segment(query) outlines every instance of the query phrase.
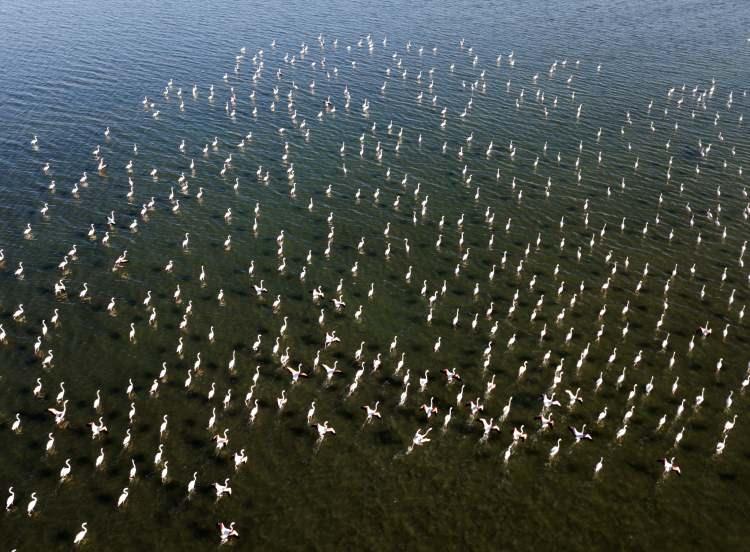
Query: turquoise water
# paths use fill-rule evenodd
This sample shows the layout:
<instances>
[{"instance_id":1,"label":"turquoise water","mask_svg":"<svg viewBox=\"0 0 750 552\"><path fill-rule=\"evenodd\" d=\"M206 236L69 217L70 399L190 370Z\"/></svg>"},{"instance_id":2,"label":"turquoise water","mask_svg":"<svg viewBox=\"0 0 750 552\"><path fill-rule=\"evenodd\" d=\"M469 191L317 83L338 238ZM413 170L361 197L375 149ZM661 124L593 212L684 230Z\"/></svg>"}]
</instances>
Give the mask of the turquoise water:
<instances>
[{"instance_id":1,"label":"turquoise water","mask_svg":"<svg viewBox=\"0 0 750 552\"><path fill-rule=\"evenodd\" d=\"M750 282L741 249L748 235L746 176L750 155L745 124L749 11L735 4L552 2L543 8L501 3L261 3L126 2L28 5L12 1L0 5L0 204L1 208L0 322L8 336L0 348L0 497L13 485L16 506L0 516L0 542L10 550L69 549L83 521L89 524L83 547L100 550L212 548L220 544L216 523L236 521L239 547L272 549L332 549L721 548L742 547L750 442L743 427L747 413L748 323L741 315ZM543 432L537 418L562 362L553 427ZM485 416L500 427L485 442L467 403L482 396ZM328 421L337 432L318 443L305 415L316 400L315 422ZM258 366L258 416L252 424L244 400ZM64 381L67 421L57 428L50 413ZM294 385L279 356L289 346L290 364L312 373ZM169 468L166 483L152 460L161 442ZM430 442L407 453L416 430L430 428ZM94 441L86 424L101 417L110 431ZM313 361L320 349L320 362L343 370L329 382ZM362 406L378 402L382 419L366 424ZM593 440L576 444L568 427L585 425ZM231 479L232 495L216 500L213 483ZM714 451L733 415L738 417L721 456ZM665 456L678 462L683 475L666 474L658 461ZM361 342L365 369L352 395L348 394L361 363L354 359ZM714 334L689 346L698 326L708 322ZM217 454L212 437L226 428L230 444ZM56 267L75 243L78 252L64 274ZM346 306L338 312L331 300L341 279ZM428 419L419 408L432 397L439 413ZM463 381L448 384L442 370L456 367ZM529 438L511 447L514 429L523 425ZM236 471L232 455L243 448L249 460ZM325 334L335 330L342 341L324 350ZM199 353L202 361L188 388L183 384ZM31 491L39 498L33 516L25 515ZM399 404L407 368L411 379L405 404ZM59 472L69 457L72 474L62 483ZM62 278L68 293L55 297L53 284ZM584 399L570 409L566 388ZM43 319L50 328L34 355ZM142 303L150 290L157 320ZM224 110L234 88L236 116ZM625 437L615 437L632 405ZM189 496L186 485L197 470L197 489ZM186 329L179 328L189 301L193 303ZM108 168L97 172L97 144ZM123 508L115 506L125 486L130 492ZM326 294L318 305L311 298L318 285ZM272 348L287 317L278 355ZM276 402L283 390L289 401L280 412ZM112 270L125 249L129 263ZM430 324L429 297L437 291ZM18 412L21 432L10 429ZM269 292L255 295L261 279ZM483 351L493 343L486 369ZM589 342L589 356L575 366ZM12 319L21 302L25 316Z\"/></svg>"}]
</instances>

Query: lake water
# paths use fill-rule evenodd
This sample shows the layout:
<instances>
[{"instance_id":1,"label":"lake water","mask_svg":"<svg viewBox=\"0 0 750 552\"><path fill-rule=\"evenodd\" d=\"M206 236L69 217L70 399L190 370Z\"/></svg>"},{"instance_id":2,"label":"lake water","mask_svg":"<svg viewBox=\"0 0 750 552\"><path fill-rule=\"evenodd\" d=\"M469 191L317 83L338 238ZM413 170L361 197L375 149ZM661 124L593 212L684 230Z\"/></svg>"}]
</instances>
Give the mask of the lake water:
<instances>
[{"instance_id":1,"label":"lake water","mask_svg":"<svg viewBox=\"0 0 750 552\"><path fill-rule=\"evenodd\" d=\"M744 545L750 452L747 424L750 327L743 313L750 291L743 245L748 238L750 143L746 126L750 9L739 2L445 2L198 2L156 1L5 2L0 3L0 263L0 425L0 497L13 486L15 506L0 515L0 546L10 550L69 549L83 521L89 525L83 546L92 550L211 549L219 545L218 522L235 522L241 549L741 549ZM319 443L306 415L314 399L316 423L326 421L337 431ZM251 425L245 402L258 366L258 416ZM50 414L64 381L66 420L58 427ZM289 367L301 366L310 375L295 384L280 358L288 347ZM160 442L169 468L165 482L153 460ZM217 501L213 484L229 477L233 493ZM429 429L430 442L407 453L416 431ZM382 418L366 425L363 407L378 402ZM93 440L88 424L101 416L109 431ZM593 440L577 443L568 427L585 425ZM479 417L492 418L499 429L484 440ZM543 410L542 396L552 388L562 405ZM227 429L230 443L218 453L211 438ZM536 416L552 411L556 426L543 431ZM674 458L683 474L664 473L663 458ZM432 397L439 412L428 419L420 406ZM482 397L484 412L473 418L468 403ZM448 383L442 370L456 368L463 381ZM243 448L248 462L235 471L233 455ZM513 446L513 429L523 426L529 437ZM57 267L74 244L77 252L63 272ZM335 330L341 342L324 349L325 334ZM722 455L715 448L735 415ZM580 387L581 402L570 407L567 393ZM327 383L323 363L342 370ZM39 499L32 516L25 514L32 491ZM407 369L411 378L405 402L399 405ZM340 281L345 308L332 304ZM68 292L55 297L54 284L62 278ZM64 482L59 476L67 458L73 469ZM34 354L43 319L49 330ZM130 493L122 509L115 506L125 486ZM311 291L320 286L326 298L315 304ZM714 331L705 339L695 331L705 323ZM361 361L366 368L350 395ZM112 269L125 249L128 263ZM185 489L197 471L195 493ZM262 279L269 292L254 292Z\"/></svg>"}]
</instances>

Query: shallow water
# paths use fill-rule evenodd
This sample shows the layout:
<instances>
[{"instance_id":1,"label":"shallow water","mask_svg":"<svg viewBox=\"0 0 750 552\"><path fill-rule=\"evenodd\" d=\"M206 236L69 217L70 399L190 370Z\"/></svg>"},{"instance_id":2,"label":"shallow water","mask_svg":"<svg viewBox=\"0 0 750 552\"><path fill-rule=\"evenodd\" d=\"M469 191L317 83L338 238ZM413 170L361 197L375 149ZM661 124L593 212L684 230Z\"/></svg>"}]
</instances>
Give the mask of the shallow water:
<instances>
[{"instance_id":1,"label":"shallow water","mask_svg":"<svg viewBox=\"0 0 750 552\"><path fill-rule=\"evenodd\" d=\"M737 260L748 233L744 170L750 166L745 122L749 10L730 3L666 2L552 2L542 9L503 3L345 4L337 2L237 5L184 2L37 3L33 8L14 0L0 4L0 149L0 249L0 316L8 341L0 346L0 494L13 485L17 508L0 516L0 542L9 549L69 548L82 522L88 521L87 547L101 550L210 548L219 544L217 522L236 521L241 546L270 549L575 548L738 548L742 543L750 442L744 429L749 399L740 391L750 360L748 321L738 316L748 299L748 269ZM336 331L342 342L321 352L321 361L344 371L327 385L322 369L293 386L272 347L286 316L289 328L280 343L308 372L327 332ZM447 385L441 369L454 367L463 377L465 403L483 395L491 377L497 386L483 403L501 430L482 443L482 425L455 401L461 384ZM563 358L554 429L540 432L537 415ZM337 432L319 445L305 418L310 401ZM163 414L170 416L163 449L170 473L165 485L153 463ZM57 429L48 413L64 380L69 401L66 426ZM243 399L258 365L259 416L250 427ZM57 265L74 243L79 251L65 275L66 296L54 298ZM229 430L229 449L217 454L206 425L215 406L217 431ZM356 391L347 398L361 340L367 367ZM133 459L139 469L124 509L115 508ZM35 357L32 346L55 308L61 317ZM503 462L514 428L523 424L530 436ZM415 430L432 426L431 442L406 454ZM724 422L738 415L722 456L714 455ZM383 418L365 426L361 406L379 401ZM419 294L425 279L430 297L446 281L428 326L428 299ZM566 427L585 424L594 440L576 444ZM684 473L664 476L658 459L675 456ZM231 477L232 495L217 501L211 483ZM101 416L110 431L94 441L86 424ZM714 334L687 349L697 327L708 322ZM278 275L277 236L283 228L286 271ZM131 402L136 404L130 448L122 450ZM346 307L338 313L330 301L341 278ZM440 412L428 421L418 407L432 396ZM169 370L155 397L148 392L164 361ZM203 361L187 392L183 383L199 351ZM636 406L623 440L614 438L630 405ZM99 144L109 168L100 175L91 151ZM583 402L569 409L566 390L581 387ZM412 377L405 406L398 405L406 368ZM232 86L238 97L234 119L224 111ZM158 314L156 328L148 325L147 289ZM235 473L232 454L244 448L249 461ZM262 48L264 70L253 84L254 56ZM127 200L129 159L134 161L134 198ZM24 513L32 490L40 500L31 519ZM189 299L194 305L186 331L178 328ZM70 457L73 475L61 484L58 471ZM129 263L114 272L113 261L127 248ZM76 197L71 191L85 169L90 177ZM186 485L197 470L197 492L187 498ZM319 306L310 297L319 284L327 295ZM263 278L269 293L257 298L253 286ZM482 352L490 340L494 349L486 371ZM248 50L235 75L234 57L244 45ZM141 218L141 206L153 196L156 208ZM317 117L329 95L337 109ZM170 187L181 202L178 213L171 212ZM284 389L289 401L280 413L275 400ZM590 354L579 370L575 364L589 341ZM9 430L17 412L22 415L21 433ZM541 293L545 303L534 321L529 320ZM425 369L431 372L426 391L417 389ZM443 433L443 416L452 405L453 421ZM55 435L54 452L44 453L49 431ZM184 194L176 181L182 171L190 183ZM47 350L54 349L53 366L41 367ZM32 395L37 377L43 382L43 398ZM230 152L233 160L224 178L218 174ZM331 226L335 227L330 256L324 255ZM609 413L603 425L594 423L605 404ZM552 462L548 453L560 437L561 449ZM715 78L712 97L696 101ZM169 78L175 81L168 98L160 94ZM185 340L183 356L174 354L179 335ZM101 447L106 455L102 468L93 467ZM19 260L25 265L23 280L13 276ZM145 94L157 104L152 110L139 103ZM235 146L250 130L253 137L243 149ZM257 233L252 231L256 202L260 205ZM220 404L228 389L233 393L228 410ZM694 400L705 387L705 402L696 410ZM191 233L189 250L180 248L185 231ZM91 299L77 297L87 281ZM497 422L511 396L509 417ZM201 151L217 135L219 148ZM101 412L91 406L100 388ZM11 319L23 302L24 320ZM393 373L402 352L407 366ZM298 278L311 249L304 282ZM378 352L383 366L370 373ZM703 158L697 141L712 148ZM183 301L171 299L179 283ZM686 412L673 419L683 398ZM227 369L236 350L236 371ZM345 109L344 87L353 97ZM116 297L115 315L105 308ZM97 240L86 237L93 222ZM294 82L294 105L286 106Z\"/></svg>"}]
</instances>

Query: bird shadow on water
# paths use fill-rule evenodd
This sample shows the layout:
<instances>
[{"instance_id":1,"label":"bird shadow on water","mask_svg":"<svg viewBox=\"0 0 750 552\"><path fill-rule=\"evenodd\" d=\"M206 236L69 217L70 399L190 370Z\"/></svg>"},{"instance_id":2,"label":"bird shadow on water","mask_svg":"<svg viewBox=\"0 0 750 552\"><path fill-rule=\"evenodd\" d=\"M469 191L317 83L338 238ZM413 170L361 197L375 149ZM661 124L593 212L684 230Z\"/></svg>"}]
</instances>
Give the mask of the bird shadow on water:
<instances>
[{"instance_id":1,"label":"bird shadow on water","mask_svg":"<svg viewBox=\"0 0 750 552\"><path fill-rule=\"evenodd\" d=\"M196 521L191 521L188 523L188 527L193 537L196 541L201 542L209 541L213 534L205 525L201 525Z\"/></svg>"},{"instance_id":2,"label":"bird shadow on water","mask_svg":"<svg viewBox=\"0 0 750 552\"><path fill-rule=\"evenodd\" d=\"M73 537L73 533L69 531L63 529L59 529L54 533L53 540L56 543L62 546L63 544L67 545L72 541Z\"/></svg>"}]
</instances>

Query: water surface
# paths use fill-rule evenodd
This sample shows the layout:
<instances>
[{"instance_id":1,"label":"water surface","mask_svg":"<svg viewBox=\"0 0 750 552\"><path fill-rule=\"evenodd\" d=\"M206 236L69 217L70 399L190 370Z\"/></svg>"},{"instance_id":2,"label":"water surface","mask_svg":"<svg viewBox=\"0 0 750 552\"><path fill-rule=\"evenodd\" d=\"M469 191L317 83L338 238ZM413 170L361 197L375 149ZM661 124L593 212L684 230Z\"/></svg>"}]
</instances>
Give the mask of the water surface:
<instances>
[{"instance_id":1,"label":"water surface","mask_svg":"<svg viewBox=\"0 0 750 552\"><path fill-rule=\"evenodd\" d=\"M217 522L236 521L242 546L275 549L527 549L540 546L571 548L739 548L748 498L747 395L740 392L750 358L747 320L738 317L748 298L748 269L737 261L748 234L745 187L750 155L745 124L749 9L730 2L550 2L540 7L501 2L259 3L141 2L11 2L0 5L0 209L0 245L6 257L0 271L0 320L9 336L0 349L0 488L15 487L17 507L0 517L0 540L9 550L68 549L81 523L88 521L87 547L103 550L211 548L219 544ZM289 325L280 347L309 371L327 332L336 331L342 342L320 353L322 363L338 361L343 373L327 385L322 371L294 385L272 347L286 316ZM511 413L487 442L440 370L456 367L463 376L464 403L484 395L487 380L498 385L484 402L486 416L498 419L511 396ZM535 418L563 358L555 428L542 433ZM319 445L305 418L310 401L337 432ZM44 369L32 346L56 308L62 322L45 337L41 351L54 350L54 364ZM170 416L164 442L170 477L164 485L153 462L163 414ZM67 297L54 298L57 265L74 243L79 253L65 277ZM56 429L48 412L64 380L68 402L67 426ZM215 406L218 430L229 429L229 452L216 453L206 424ZM258 365L259 416L251 427L243 404ZM139 468L125 509L114 508L133 460ZM355 393L346 395L359 365L353 355L362 340L367 368ZM736 413L739 419L720 458L714 454L724 423ZM405 454L416 429L433 427L430 444ZM530 436L503 462L514 428L524 424ZM383 419L365 427L362 406L380 400ZM566 426L586 424L594 440L574 445ZM419 294L426 279L429 297L447 281L428 326L428 298ZM211 483L231 477L232 496L216 501ZM675 456L684 475L663 477L663 456ZM102 415L110 431L93 441L87 424ZM132 401L136 406L131 447L121 449ZM277 237L283 228L287 270L278 274ZM697 327L707 321L715 333L687 349ZM142 303L149 289L159 316L154 329ZM330 301L341 278L347 307L338 313ZM440 413L428 421L418 406L433 396ZM199 351L203 362L187 392L183 383ZM148 392L164 361L169 371L154 398ZM623 440L614 438L630 405L636 406ZM584 401L570 410L564 390L579 388ZM412 378L406 405L398 404L406 367ZM92 151L98 143L109 167L99 175ZM244 448L249 462L235 473L231 454ZM67 457L73 464L72 477L61 485L58 474ZM224 111L232 86L238 99L234 119ZM128 160L134 160L134 197L128 201ZM31 491L40 498L34 517L24 515ZM320 285L327 294L323 305L313 304L310 290ZM255 83L253 58L262 48L264 69ZM189 299L194 305L186 332L178 328ZM113 272L113 261L127 248L129 264ZM188 499L185 486L197 470L197 492ZM70 192L85 170L90 177L77 196ZM481 354L490 340L494 350L486 371ZM259 300L253 288L262 278L270 292ZM472 250L457 279L453 271L468 247ZM579 370L575 363L589 341L591 354ZM317 118L328 95L338 108ZM450 405L454 418L445 433L439 428ZM141 218L141 206L153 196L156 208ZM38 377L45 387L42 400L31 393ZM541 293L545 304L533 322L529 319ZM22 416L22 433L9 430L17 412ZM559 437L564 441L553 463L548 454ZM49 431L55 434L54 453L44 453ZM11 318L20 302L27 313L20 323ZM284 389L289 401L280 413L275 401ZM606 404L610 415L601 426L593 423ZM426 391L417 389L425 369L431 372ZM335 234L329 258L324 255L331 225ZM222 161L232 152L232 167L221 177ZM183 171L190 183L186 194L176 181ZM233 66L242 46L247 49L237 74ZM23 280L13 276L19 260L26 265ZM106 455L102 469L93 466L101 447ZM183 356L174 354L179 335L185 340ZM188 252L180 247L185 232L192 234ZM226 411L220 402L230 388L233 397ZM594 465L603 456L604 470L594 479ZM696 410L694 400L705 387L705 402ZM257 234L253 230L255 204L260 204ZM253 137L243 149L235 146L250 131ZM86 281L91 299L77 298ZM181 203L174 215L170 187ZM312 250L304 282L298 276ZM91 407L99 388L101 413ZM716 79L713 95L697 102ZM402 352L407 366L393 373ZM220 146L201 151L216 135ZM116 317L105 308L116 297ZM226 368L236 350L236 372ZM370 373L378 352L383 366ZM183 302L171 299L179 283ZM683 398L686 412L673 420ZM143 108L144 94L157 106ZM86 237L93 222L98 239ZM169 98L160 94L171 78ZM259 353L250 347L262 335Z\"/></svg>"}]
</instances>

